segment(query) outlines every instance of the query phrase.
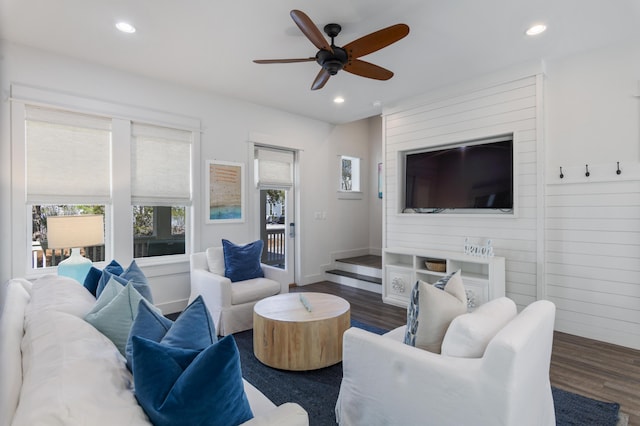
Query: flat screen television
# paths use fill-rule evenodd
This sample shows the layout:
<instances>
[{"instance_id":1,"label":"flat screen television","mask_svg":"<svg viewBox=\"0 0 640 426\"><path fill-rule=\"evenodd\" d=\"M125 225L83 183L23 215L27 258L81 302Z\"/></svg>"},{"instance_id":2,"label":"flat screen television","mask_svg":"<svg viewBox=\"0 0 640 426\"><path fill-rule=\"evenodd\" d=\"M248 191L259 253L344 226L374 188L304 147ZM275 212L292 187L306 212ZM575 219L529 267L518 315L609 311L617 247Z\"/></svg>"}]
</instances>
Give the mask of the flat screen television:
<instances>
[{"instance_id":1,"label":"flat screen television","mask_svg":"<svg viewBox=\"0 0 640 426\"><path fill-rule=\"evenodd\" d=\"M514 195L513 156L513 138L509 137L508 141L502 138L497 141L472 143L450 147L406 153L405 172L405 212L432 213L447 212L462 212L471 209L478 211L512 212Z\"/></svg>"}]
</instances>

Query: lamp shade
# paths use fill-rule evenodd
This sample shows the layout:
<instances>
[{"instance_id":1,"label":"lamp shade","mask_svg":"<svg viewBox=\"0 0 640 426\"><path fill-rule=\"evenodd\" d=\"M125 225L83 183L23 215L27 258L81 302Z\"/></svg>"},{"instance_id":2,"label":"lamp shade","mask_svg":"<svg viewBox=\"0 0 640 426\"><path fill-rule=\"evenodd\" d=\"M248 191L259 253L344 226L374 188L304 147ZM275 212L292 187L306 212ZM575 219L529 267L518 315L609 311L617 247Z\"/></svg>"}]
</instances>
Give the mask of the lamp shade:
<instances>
[{"instance_id":1,"label":"lamp shade","mask_svg":"<svg viewBox=\"0 0 640 426\"><path fill-rule=\"evenodd\" d=\"M47 234L48 248L52 249L65 248L74 248L101 245L104 243L104 219L103 215L77 215L73 216L51 216L47 217Z\"/></svg>"}]
</instances>

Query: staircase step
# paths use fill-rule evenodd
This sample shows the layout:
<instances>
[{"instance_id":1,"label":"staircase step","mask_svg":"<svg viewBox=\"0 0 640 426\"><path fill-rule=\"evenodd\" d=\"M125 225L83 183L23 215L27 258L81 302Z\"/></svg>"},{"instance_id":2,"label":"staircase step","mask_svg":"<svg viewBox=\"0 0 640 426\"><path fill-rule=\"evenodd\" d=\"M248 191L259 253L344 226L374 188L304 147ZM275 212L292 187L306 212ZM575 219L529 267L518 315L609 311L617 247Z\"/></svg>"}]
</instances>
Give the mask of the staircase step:
<instances>
[{"instance_id":1,"label":"staircase step","mask_svg":"<svg viewBox=\"0 0 640 426\"><path fill-rule=\"evenodd\" d=\"M334 269L355 274L372 277L382 278L382 270L379 268L361 264L343 262L341 259L336 259L334 265L333 264Z\"/></svg>"},{"instance_id":2,"label":"staircase step","mask_svg":"<svg viewBox=\"0 0 640 426\"><path fill-rule=\"evenodd\" d=\"M370 282L376 284L382 284L382 279L378 277L375 277L347 271L335 269L325 271L327 273L346 277L362 281Z\"/></svg>"}]
</instances>

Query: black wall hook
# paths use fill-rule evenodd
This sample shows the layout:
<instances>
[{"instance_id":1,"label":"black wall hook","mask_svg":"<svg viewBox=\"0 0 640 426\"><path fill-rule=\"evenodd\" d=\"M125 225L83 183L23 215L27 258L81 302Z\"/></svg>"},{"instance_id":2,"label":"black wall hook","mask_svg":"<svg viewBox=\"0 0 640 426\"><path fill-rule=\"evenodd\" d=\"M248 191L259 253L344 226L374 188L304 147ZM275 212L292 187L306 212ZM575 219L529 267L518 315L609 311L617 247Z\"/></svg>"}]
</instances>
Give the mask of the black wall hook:
<instances>
[{"instance_id":1,"label":"black wall hook","mask_svg":"<svg viewBox=\"0 0 640 426\"><path fill-rule=\"evenodd\" d=\"M586 167L586 171L585 176L588 177L590 176L590 173L588 168L588 164L584 167Z\"/></svg>"},{"instance_id":2,"label":"black wall hook","mask_svg":"<svg viewBox=\"0 0 640 426\"><path fill-rule=\"evenodd\" d=\"M616 174L619 175L623 172L621 170L620 167L620 162L617 162L617 167Z\"/></svg>"},{"instance_id":3,"label":"black wall hook","mask_svg":"<svg viewBox=\"0 0 640 426\"><path fill-rule=\"evenodd\" d=\"M561 166L560 168L560 176L559 174L560 179L563 179L564 177L563 171Z\"/></svg>"}]
</instances>

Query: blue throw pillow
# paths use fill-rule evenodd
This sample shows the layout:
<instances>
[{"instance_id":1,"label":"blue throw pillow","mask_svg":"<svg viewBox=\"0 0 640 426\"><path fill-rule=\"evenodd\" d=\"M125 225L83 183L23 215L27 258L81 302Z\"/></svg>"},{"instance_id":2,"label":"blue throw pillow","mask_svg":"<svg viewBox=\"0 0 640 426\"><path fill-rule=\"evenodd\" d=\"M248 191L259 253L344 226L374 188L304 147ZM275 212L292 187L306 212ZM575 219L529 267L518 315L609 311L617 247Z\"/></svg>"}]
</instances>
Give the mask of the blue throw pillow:
<instances>
[{"instance_id":1,"label":"blue throw pillow","mask_svg":"<svg viewBox=\"0 0 640 426\"><path fill-rule=\"evenodd\" d=\"M164 345L186 349L201 350L216 342L217 338L215 325L201 296L198 296L180 315L175 322L163 317L161 313L150 307L147 303L141 302L138 309L138 313L132 325L127 343L125 352L129 369L133 370L133 347L132 340L133 336L142 337Z\"/></svg>"},{"instance_id":2,"label":"blue throw pillow","mask_svg":"<svg viewBox=\"0 0 640 426\"><path fill-rule=\"evenodd\" d=\"M93 266L92 266L87 275L83 284L93 295L97 297L97 290L101 276L103 271ZM113 260L103 269L113 274L118 275L122 274L124 271L121 265L117 261Z\"/></svg>"},{"instance_id":3,"label":"blue throw pillow","mask_svg":"<svg viewBox=\"0 0 640 426\"><path fill-rule=\"evenodd\" d=\"M237 245L223 238L222 240L225 264L225 276L233 282L242 281L255 278L264 277L264 273L261 266L261 256L264 244L262 240L258 240L243 246Z\"/></svg>"},{"instance_id":4,"label":"blue throw pillow","mask_svg":"<svg viewBox=\"0 0 640 426\"><path fill-rule=\"evenodd\" d=\"M114 273L106 269L103 271L98 283L96 292L96 296L99 297L104 288L111 278L115 278L115 280L124 286L131 282L134 287L145 299L153 304L153 300L150 287L147 279L143 272L136 264L135 260L133 260L127 269L117 274Z\"/></svg>"},{"instance_id":5,"label":"blue throw pillow","mask_svg":"<svg viewBox=\"0 0 640 426\"><path fill-rule=\"evenodd\" d=\"M239 353L234 339L230 335L200 351L176 348L136 336L132 338L134 366L136 366L133 372L136 398L152 422L155 426L172 426L178 424L190 425L235 426L250 420L253 416L244 388L241 371Z\"/></svg>"}]
</instances>

